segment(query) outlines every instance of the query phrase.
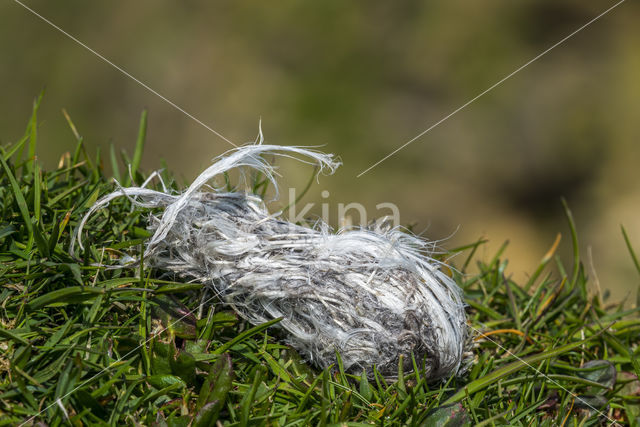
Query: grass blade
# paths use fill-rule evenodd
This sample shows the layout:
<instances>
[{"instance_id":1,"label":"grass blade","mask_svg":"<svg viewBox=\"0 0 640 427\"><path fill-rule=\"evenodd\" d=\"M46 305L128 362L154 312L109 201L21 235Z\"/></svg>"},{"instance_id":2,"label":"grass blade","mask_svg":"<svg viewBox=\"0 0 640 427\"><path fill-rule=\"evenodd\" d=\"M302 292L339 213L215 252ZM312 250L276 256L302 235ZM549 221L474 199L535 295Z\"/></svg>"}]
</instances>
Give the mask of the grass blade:
<instances>
[{"instance_id":1,"label":"grass blade","mask_svg":"<svg viewBox=\"0 0 640 427\"><path fill-rule=\"evenodd\" d=\"M638 259L632 246L628 235L624 226L621 225L621 229L625 242L625 243L633 261L635 267L638 273L640 274L640 262Z\"/></svg>"},{"instance_id":2,"label":"grass blade","mask_svg":"<svg viewBox=\"0 0 640 427\"><path fill-rule=\"evenodd\" d=\"M578 240L576 228L572 213L567 202L563 197L562 202L569 227L572 241L573 255L573 270L572 277L570 285L570 289L573 290L578 280L579 276L580 266L581 266L579 250ZM583 296L586 296L586 287L583 291Z\"/></svg>"},{"instance_id":3,"label":"grass blade","mask_svg":"<svg viewBox=\"0 0 640 427\"><path fill-rule=\"evenodd\" d=\"M143 110L140 120L138 136L132 161L131 166L131 174L134 180L142 159L146 137L147 121L147 110Z\"/></svg>"},{"instance_id":4,"label":"grass blade","mask_svg":"<svg viewBox=\"0 0 640 427\"><path fill-rule=\"evenodd\" d=\"M464 398L484 389L501 379L524 368L528 368L537 363L551 358L556 357L583 345L590 341L598 334L577 342L567 344L558 348L523 358L496 370L485 376L466 385L452 396L445 401L444 405L452 404L460 401Z\"/></svg>"},{"instance_id":5,"label":"grass blade","mask_svg":"<svg viewBox=\"0 0 640 427\"><path fill-rule=\"evenodd\" d=\"M37 132L37 114L44 94L43 90L39 95L34 101L33 108L33 112L30 120L28 126L29 141L28 158L26 165L28 172L32 172L34 166L36 154Z\"/></svg>"},{"instance_id":6,"label":"grass blade","mask_svg":"<svg viewBox=\"0 0 640 427\"><path fill-rule=\"evenodd\" d=\"M0 149L2 154L0 157L0 162L10 182L16 203L17 203L24 222L24 224L30 236L31 236L33 232L33 228L30 214L28 209L27 204L21 189L15 177L10 168L5 160L4 151L1 147Z\"/></svg>"},{"instance_id":7,"label":"grass blade","mask_svg":"<svg viewBox=\"0 0 640 427\"><path fill-rule=\"evenodd\" d=\"M121 182L121 177L118 162L115 151L115 148L113 144L110 144L110 158L112 169L112 174L114 178L116 181Z\"/></svg>"},{"instance_id":8,"label":"grass blade","mask_svg":"<svg viewBox=\"0 0 640 427\"><path fill-rule=\"evenodd\" d=\"M231 340L227 342L213 351L212 354L220 354L224 353L236 344L241 342L252 336L261 332L269 327L275 325L283 319L281 318L277 318L272 320L256 326L250 329L239 334Z\"/></svg>"}]
</instances>

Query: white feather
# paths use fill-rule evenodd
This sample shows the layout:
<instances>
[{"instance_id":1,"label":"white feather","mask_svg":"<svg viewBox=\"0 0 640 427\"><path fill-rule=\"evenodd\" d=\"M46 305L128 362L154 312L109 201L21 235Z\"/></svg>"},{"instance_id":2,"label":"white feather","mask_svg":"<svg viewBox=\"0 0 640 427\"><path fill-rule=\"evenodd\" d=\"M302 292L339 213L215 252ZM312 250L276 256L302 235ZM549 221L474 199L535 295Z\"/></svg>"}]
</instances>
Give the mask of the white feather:
<instances>
[{"instance_id":1,"label":"white feather","mask_svg":"<svg viewBox=\"0 0 640 427\"><path fill-rule=\"evenodd\" d=\"M332 173L339 164L332 156L305 148L263 145L261 134L259 143L235 149L217 158L180 196L138 187L123 187L99 200L84 217L77 230L78 243L88 218L116 198L126 196L139 208L164 207L164 212L150 221L149 228L154 232L145 247L145 261L156 268L211 285L224 301L251 323L258 324L282 316L279 327L285 330L288 342L314 364L324 368L336 362L336 351L340 353L345 369L358 374L364 369L371 375L373 365L386 377L393 377L397 372L400 355L404 356L406 371L411 369L411 353L420 362L424 361L430 379L445 378L460 371L465 365L469 343L469 334L461 291L454 281L439 270L438 263L426 255L433 244L398 228L377 227L341 230L333 235L322 221L310 228L291 223L270 214L261 199L253 195L201 190L211 179L234 168L249 167L261 172L275 185L275 169L260 156L267 153L317 164L321 172L327 170Z\"/></svg>"}]
</instances>

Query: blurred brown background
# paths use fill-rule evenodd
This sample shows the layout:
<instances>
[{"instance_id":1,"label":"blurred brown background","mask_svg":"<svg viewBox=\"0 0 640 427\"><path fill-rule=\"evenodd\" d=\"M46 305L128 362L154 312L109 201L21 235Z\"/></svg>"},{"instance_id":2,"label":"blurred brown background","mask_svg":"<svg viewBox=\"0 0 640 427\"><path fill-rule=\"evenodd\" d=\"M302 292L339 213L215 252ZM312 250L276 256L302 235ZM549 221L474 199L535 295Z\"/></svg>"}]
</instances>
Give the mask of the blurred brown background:
<instances>
[{"instance_id":1,"label":"blurred brown background","mask_svg":"<svg viewBox=\"0 0 640 427\"><path fill-rule=\"evenodd\" d=\"M449 248L485 236L491 241L479 254L488 258L508 238L511 274L520 279L533 270L559 231L563 233L561 254L568 254L571 244L559 197L566 196L577 220L584 258L591 275L595 269L602 288L611 290L615 299L635 296L638 280L618 227L624 223L640 252L639 136L640 132L640 4L630 0L360 178L356 175L615 3L610 1L566 0L399 2L330 0L311 2L80 1L55 2L40 0L25 3L238 144L255 139L259 117L268 142L278 144L323 145L323 150L338 154L344 163L334 177L322 177L303 201L316 202L319 215L322 190L330 190L333 209L338 202L361 202L373 216L376 203L393 202L400 207L403 223L416 223L415 229L434 239L451 238L442 244ZM34 96L47 87L41 114L39 157L48 167L55 167L61 154L75 146L60 110L66 107L90 147L106 152L109 142L132 151L141 110L149 109L149 131L143 166L148 170L159 168L161 158L187 181L231 146L14 3L6 0L0 7L0 141L15 141L23 132ZM286 183L303 187L310 171L286 164Z\"/></svg>"}]
</instances>

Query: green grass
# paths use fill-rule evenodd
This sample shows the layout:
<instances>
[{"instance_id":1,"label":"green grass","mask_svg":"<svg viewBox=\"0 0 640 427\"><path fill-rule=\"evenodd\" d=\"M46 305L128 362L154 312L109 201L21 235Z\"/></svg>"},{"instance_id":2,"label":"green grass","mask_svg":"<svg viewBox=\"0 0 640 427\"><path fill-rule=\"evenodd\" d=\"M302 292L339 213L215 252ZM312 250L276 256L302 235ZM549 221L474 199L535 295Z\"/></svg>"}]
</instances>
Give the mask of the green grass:
<instances>
[{"instance_id":1,"label":"green grass","mask_svg":"<svg viewBox=\"0 0 640 427\"><path fill-rule=\"evenodd\" d=\"M453 251L463 253L453 274L466 293L470 323L478 335L474 351L476 359L467 375L442 383L430 383L422 373L420 360L413 360L414 372L399 371L397 383L345 374L340 365L320 372L305 365L293 350L280 342L269 324L251 327L222 305L210 304L200 313L188 311L200 305L202 285L164 281L151 269L106 269L93 266L98 263L113 263L126 253L136 254L147 236L144 214L131 210L128 201L113 203L89 224L85 250L76 259L68 254L70 239L83 213L98 197L113 190L114 185L103 169L101 156L89 157L71 119L67 119L77 139L75 151L54 171L42 171L34 157L36 152L38 99L24 138L0 151L0 425L29 424L203 426L219 423L226 425L424 425L594 425L619 423L637 425L640 414L639 354L640 318L637 310L624 310L622 305L604 306L600 296L590 293L589 280L580 262L575 228L567 207L574 252L573 265L566 269L555 255L556 243L525 284L510 280L503 248L490 260L474 260L481 241ZM144 113L133 161L111 149L108 160L116 177L130 165L136 183L145 177L139 169L146 124ZM637 260L626 232L624 237L637 267ZM169 173L164 173L165 183L177 188ZM473 264L477 273L467 274Z\"/></svg>"}]
</instances>

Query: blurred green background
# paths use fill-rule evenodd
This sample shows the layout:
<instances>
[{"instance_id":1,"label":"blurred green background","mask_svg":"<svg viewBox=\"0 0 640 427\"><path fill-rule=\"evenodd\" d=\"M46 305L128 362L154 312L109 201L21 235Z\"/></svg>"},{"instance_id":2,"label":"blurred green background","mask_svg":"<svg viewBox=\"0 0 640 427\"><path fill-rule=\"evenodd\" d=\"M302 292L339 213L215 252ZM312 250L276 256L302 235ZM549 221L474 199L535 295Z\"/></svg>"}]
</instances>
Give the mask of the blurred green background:
<instances>
[{"instance_id":1,"label":"blurred green background","mask_svg":"<svg viewBox=\"0 0 640 427\"><path fill-rule=\"evenodd\" d=\"M566 196L577 222L587 270L617 299L635 296L638 281L618 228L622 222L640 251L640 164L640 4L630 0L360 178L356 175L615 3L611 2L570 0L398 2L367 1L275 2L64 1L34 0L25 3L236 143L254 140L260 117L268 143L291 145L322 145L324 151L339 154L344 164L333 177L322 177L303 201L314 202L320 215L320 203L361 202L373 217L378 203L393 202L401 209L401 221L450 247L485 237L490 240L479 255L488 257L509 238L510 273L524 279L551 245L557 232L563 232L562 254L567 255L571 245L560 199ZM41 114L39 157L49 168L55 167L61 154L74 148L74 141L60 110L66 108L91 149L106 152L109 142L132 153L141 109L149 109L148 141L143 164L146 170L159 169L162 159L186 180L192 179L213 157L232 147L13 2L5 0L0 7L0 110L0 141L13 141L23 134L34 96L47 87ZM310 171L286 164L284 185L304 186ZM328 200L321 197L322 189L331 192Z\"/></svg>"}]
</instances>

